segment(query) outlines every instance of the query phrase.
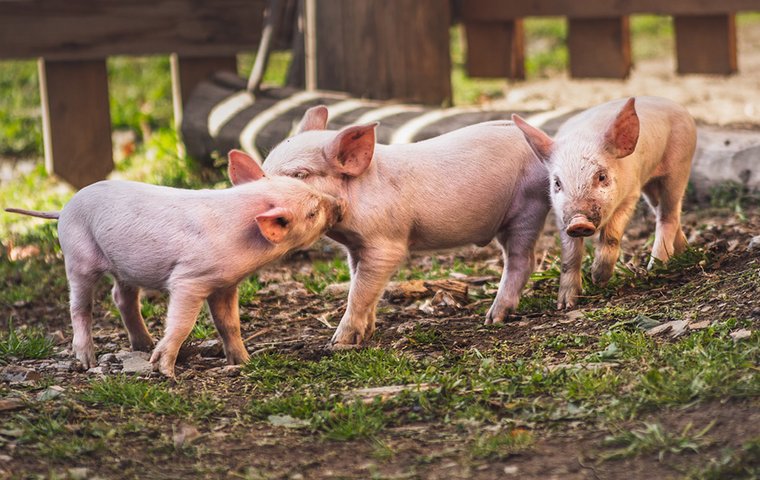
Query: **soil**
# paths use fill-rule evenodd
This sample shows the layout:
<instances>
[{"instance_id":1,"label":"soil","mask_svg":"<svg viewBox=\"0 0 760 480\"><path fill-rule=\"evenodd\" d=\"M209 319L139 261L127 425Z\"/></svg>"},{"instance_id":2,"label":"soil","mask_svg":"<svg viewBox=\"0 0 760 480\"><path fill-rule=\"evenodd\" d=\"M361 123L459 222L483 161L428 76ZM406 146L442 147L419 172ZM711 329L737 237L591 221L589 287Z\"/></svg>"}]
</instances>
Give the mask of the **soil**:
<instances>
[{"instance_id":1,"label":"soil","mask_svg":"<svg viewBox=\"0 0 760 480\"><path fill-rule=\"evenodd\" d=\"M485 478L561 479L677 478L711 458L718 458L726 448L737 448L760 434L760 410L757 398L725 399L656 410L642 418L621 425L621 429L648 420L680 431L691 422L696 426L715 421L709 433L710 443L699 452L665 456L661 461L655 453L621 460L598 461L607 431L591 421L556 422L536 427L536 444L527 451L498 460L471 461L463 442L476 426L422 422L383 430L382 439L396 453L389 459L377 459L373 440L331 441L308 431L273 427L266 422L250 422L236 418L250 400L250 383L235 370L225 370L223 357L201 357L195 349L199 341L191 341L177 367L177 382L171 389L188 396L206 390L225 403L219 423L195 422L202 435L193 452L156 447L186 422L172 418L148 431L109 441L109 449L96 457L80 456L75 462L42 458L23 445L12 448L6 443L0 473L20 478L32 474L66 473L71 467L84 467L100 478L250 478ZM621 286L619 290L585 298L581 308L585 311L618 305L681 308L693 313L709 311L714 322L733 317L753 319L753 330L760 324L760 295L724 280L760 261L760 248L749 249L752 237L760 234L760 207L745 209L743 220L727 209L701 209L687 205L684 224L692 245L710 253L711 261L703 267L663 272L663 281L648 286L635 283ZM496 342L508 342L516 354L528 356L537 339L576 332L596 339L611 323L583 321L581 316L554 310L526 309L499 328L483 327L483 299L442 313L426 314L418 308L422 299L383 300L380 305L377 331L368 346L402 350L412 356L438 355L442 352L488 351ZM262 280L278 286L258 295L254 302L241 306L242 329L249 353L280 352L308 362L330 354L324 349L335 327L345 306L345 295L307 294L293 278L310 271L313 260L341 256L334 243L324 242L308 252L299 253L259 273ZM47 331L62 330L68 338L70 330L66 302L39 302L14 306L11 311L15 325L40 325ZM498 250L492 245L484 248L466 248L430 255L414 255L409 261L409 268L430 269L432 259L445 268L459 261L472 266L500 268ZM109 294L105 282L97 295L94 335L98 354L128 349L126 332L102 302ZM647 241L654 225L651 215L642 207L629 227L623 241L625 261L641 274L648 250ZM75 393L97 376L84 371L58 372L49 381ZM130 417L118 409L81 407L80 417L122 426ZM701 284L715 285L709 299L673 298L669 292L686 283ZM544 269L558 250L550 218L537 253ZM411 340L405 333L410 325L425 325L443 333L435 343L422 345ZM65 343L58 348L57 360L72 359ZM161 318L149 318L149 328L155 333L161 330ZM43 370L44 360L19 362L29 368ZM563 362L563 351L545 357L548 364ZM483 277L458 278L482 289ZM525 293L526 297L541 289L540 281ZM20 388L9 385L10 394Z\"/></svg>"}]
</instances>

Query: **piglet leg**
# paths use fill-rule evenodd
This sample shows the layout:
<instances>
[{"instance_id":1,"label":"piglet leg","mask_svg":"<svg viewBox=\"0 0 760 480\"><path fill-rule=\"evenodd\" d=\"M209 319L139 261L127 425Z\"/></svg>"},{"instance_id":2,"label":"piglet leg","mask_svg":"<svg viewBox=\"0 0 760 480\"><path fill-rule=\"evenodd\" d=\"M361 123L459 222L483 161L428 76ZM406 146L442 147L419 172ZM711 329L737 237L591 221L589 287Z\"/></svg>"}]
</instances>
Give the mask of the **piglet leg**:
<instances>
[{"instance_id":1,"label":"piglet leg","mask_svg":"<svg viewBox=\"0 0 760 480\"><path fill-rule=\"evenodd\" d=\"M212 318L223 342L224 349L228 364L233 365L241 364L247 361L249 357L241 337L238 303L238 292L236 284L235 286L213 292L207 299Z\"/></svg>"},{"instance_id":2,"label":"piglet leg","mask_svg":"<svg viewBox=\"0 0 760 480\"><path fill-rule=\"evenodd\" d=\"M84 274L77 272L67 264L67 275L70 286L70 310L73 334L72 348L76 357L86 370L97 365L92 336L92 322L93 288L98 276L91 274Z\"/></svg>"},{"instance_id":3,"label":"piglet leg","mask_svg":"<svg viewBox=\"0 0 760 480\"><path fill-rule=\"evenodd\" d=\"M620 243L625 228L634 212L639 196L638 191L636 194L626 199L618 208L607 223L601 230L595 252L595 256L591 271L594 284L602 286L606 285L613 274L615 265L620 255Z\"/></svg>"},{"instance_id":4,"label":"piglet leg","mask_svg":"<svg viewBox=\"0 0 760 480\"><path fill-rule=\"evenodd\" d=\"M405 244L387 243L350 251L349 261L352 266L352 275L347 309L330 343L331 348L336 349L354 348L370 338L375 331L375 311L376 305L388 281L408 253Z\"/></svg>"},{"instance_id":5,"label":"piglet leg","mask_svg":"<svg viewBox=\"0 0 760 480\"><path fill-rule=\"evenodd\" d=\"M680 221L683 192L686 185L674 179L668 178L652 182L644 188L644 194L656 216L656 223L655 238L652 253L652 257L647 268L651 269L654 265L654 259L666 262L671 256L683 252L687 246L686 238L683 233Z\"/></svg>"},{"instance_id":6,"label":"piglet leg","mask_svg":"<svg viewBox=\"0 0 760 480\"><path fill-rule=\"evenodd\" d=\"M156 370L168 377L174 377L174 368L180 347L191 331L193 327L204 301L203 297L195 296L182 292L178 288L171 291L164 336L159 342L154 350L150 360Z\"/></svg>"},{"instance_id":7,"label":"piglet leg","mask_svg":"<svg viewBox=\"0 0 760 480\"><path fill-rule=\"evenodd\" d=\"M504 254L504 267L497 295L486 316L485 324L499 323L505 320L506 315L515 311L519 303L520 295L533 270L535 262L535 245L539 232L537 228L531 228L527 225L514 225L508 233L499 234L498 240L502 247Z\"/></svg>"},{"instance_id":8,"label":"piglet leg","mask_svg":"<svg viewBox=\"0 0 760 480\"><path fill-rule=\"evenodd\" d=\"M560 284L557 305L557 309L572 308L576 305L578 295L580 294L582 288L581 265L584 251L583 242L583 238L578 238L570 237L560 225L560 236L562 246Z\"/></svg>"},{"instance_id":9,"label":"piglet leg","mask_svg":"<svg viewBox=\"0 0 760 480\"><path fill-rule=\"evenodd\" d=\"M124 325L127 330L130 343L132 350L148 352L154 347L154 340L147 329L140 310L139 288L134 287L121 284L115 280L112 292L113 300L120 312Z\"/></svg>"}]
</instances>

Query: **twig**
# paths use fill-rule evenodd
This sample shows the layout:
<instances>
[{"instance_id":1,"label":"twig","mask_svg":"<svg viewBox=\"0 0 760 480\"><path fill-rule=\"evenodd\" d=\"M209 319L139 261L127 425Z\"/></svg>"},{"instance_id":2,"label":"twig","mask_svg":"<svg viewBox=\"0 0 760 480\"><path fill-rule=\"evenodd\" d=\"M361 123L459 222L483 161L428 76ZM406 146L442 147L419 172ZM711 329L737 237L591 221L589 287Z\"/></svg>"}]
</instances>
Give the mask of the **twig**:
<instances>
[{"instance_id":1,"label":"twig","mask_svg":"<svg viewBox=\"0 0 760 480\"><path fill-rule=\"evenodd\" d=\"M265 334L271 332L272 328L270 327L266 327L264 328L259 330L243 340L243 343L248 343L248 342Z\"/></svg>"}]
</instances>

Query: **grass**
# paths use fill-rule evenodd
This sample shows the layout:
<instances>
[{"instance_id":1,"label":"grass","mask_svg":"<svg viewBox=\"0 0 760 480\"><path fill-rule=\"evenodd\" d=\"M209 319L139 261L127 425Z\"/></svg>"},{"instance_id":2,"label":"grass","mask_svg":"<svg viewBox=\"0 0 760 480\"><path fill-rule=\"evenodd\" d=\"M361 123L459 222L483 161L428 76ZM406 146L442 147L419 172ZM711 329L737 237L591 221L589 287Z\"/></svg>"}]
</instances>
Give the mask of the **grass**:
<instances>
[{"instance_id":1,"label":"grass","mask_svg":"<svg viewBox=\"0 0 760 480\"><path fill-rule=\"evenodd\" d=\"M12 319L8 323L8 333L4 335L0 336L0 363L7 363L11 359L39 359L49 357L53 352L53 342L48 338L42 330L34 328L26 328L22 330L14 329Z\"/></svg>"},{"instance_id":2,"label":"grass","mask_svg":"<svg viewBox=\"0 0 760 480\"><path fill-rule=\"evenodd\" d=\"M91 382L79 395L79 399L85 403L104 408L111 407L158 415L181 416L188 416L196 418L206 418L218 411L220 407L218 401L205 394L196 395L191 399L186 398L170 390L163 384L122 375L105 377Z\"/></svg>"},{"instance_id":3,"label":"grass","mask_svg":"<svg viewBox=\"0 0 760 480\"><path fill-rule=\"evenodd\" d=\"M503 459L515 454L522 452L530 448L535 442L533 434L527 430L518 428L511 430L494 433L485 434L476 438L471 447L471 454L474 458L483 459Z\"/></svg>"},{"instance_id":4,"label":"grass","mask_svg":"<svg viewBox=\"0 0 760 480\"><path fill-rule=\"evenodd\" d=\"M83 423L72 425L75 414L70 408L64 407L56 412L36 412L36 415L20 414L12 418L8 425L16 428L22 433L18 441L23 445L29 445L34 448L45 458L60 461L69 461L85 456L96 457L106 450L108 441L114 436L115 430L104 424Z\"/></svg>"},{"instance_id":5,"label":"grass","mask_svg":"<svg viewBox=\"0 0 760 480\"><path fill-rule=\"evenodd\" d=\"M680 433L674 433L669 431L659 423L645 423L643 428L624 430L614 435L606 437L604 442L607 446L614 447L611 451L603 453L600 459L607 460L626 458L641 455L656 453L659 461L662 462L667 454L680 454L688 451L698 454L700 448L706 445L708 441L705 437L706 433L714 426L714 422L710 423L698 432L691 433L693 425L689 422Z\"/></svg>"},{"instance_id":6,"label":"grass","mask_svg":"<svg viewBox=\"0 0 760 480\"><path fill-rule=\"evenodd\" d=\"M311 270L308 274L302 274L294 275L294 278L304 284L306 289L313 293L319 294L329 285L336 283L346 282L350 280L350 274L348 264L341 258L336 258L329 261L317 261L313 262Z\"/></svg>"}]
</instances>

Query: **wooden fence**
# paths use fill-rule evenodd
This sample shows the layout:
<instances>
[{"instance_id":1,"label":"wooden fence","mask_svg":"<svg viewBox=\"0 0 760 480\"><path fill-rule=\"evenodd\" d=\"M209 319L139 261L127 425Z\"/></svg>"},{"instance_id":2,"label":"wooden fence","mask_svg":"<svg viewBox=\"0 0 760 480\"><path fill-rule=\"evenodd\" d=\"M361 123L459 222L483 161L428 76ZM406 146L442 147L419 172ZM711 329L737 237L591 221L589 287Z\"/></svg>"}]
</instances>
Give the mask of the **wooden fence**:
<instances>
[{"instance_id":1,"label":"wooden fence","mask_svg":"<svg viewBox=\"0 0 760 480\"><path fill-rule=\"evenodd\" d=\"M522 18L532 16L563 16L568 18L568 45L571 75L575 77L593 77L624 78L630 73L631 61L629 15L639 13L671 15L674 19L677 66L678 73L729 74L737 71L735 12L746 10L760 10L760 0L537 0L515 1L485 0L462 0L457 3L459 16L465 25L468 48L467 69L471 76L524 78L524 48Z\"/></svg>"},{"instance_id":2,"label":"wooden fence","mask_svg":"<svg viewBox=\"0 0 760 480\"><path fill-rule=\"evenodd\" d=\"M315 31L306 37L312 44L310 66L305 69L313 87L344 91L360 97L390 98L441 106L451 100L448 34L454 4L456 18L461 19L467 31L469 73L474 76L522 78L524 74L523 16L560 15L569 18L568 43L572 76L626 77L631 66L628 15L636 12L674 15L679 73L731 73L737 71L735 11L760 9L759 0L301 0L316 17L308 17ZM113 168L106 58L113 55L172 54L172 75L176 123L180 123L182 108L196 85L216 71L236 71L236 52L254 49L260 39L265 0L0 0L0 59L39 58L46 168L78 188L106 177Z\"/></svg>"},{"instance_id":3,"label":"wooden fence","mask_svg":"<svg viewBox=\"0 0 760 480\"><path fill-rule=\"evenodd\" d=\"M113 168L106 57L117 55L172 54L172 75L175 111L175 120L179 121L182 105L198 82L221 70L237 71L236 54L242 50L253 50L259 41L265 0L1 0L0 5L0 59L39 57L39 66L46 165L48 170L78 188L104 178Z\"/></svg>"}]
</instances>

